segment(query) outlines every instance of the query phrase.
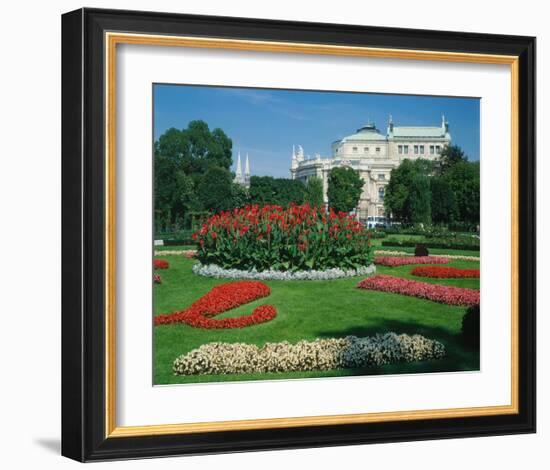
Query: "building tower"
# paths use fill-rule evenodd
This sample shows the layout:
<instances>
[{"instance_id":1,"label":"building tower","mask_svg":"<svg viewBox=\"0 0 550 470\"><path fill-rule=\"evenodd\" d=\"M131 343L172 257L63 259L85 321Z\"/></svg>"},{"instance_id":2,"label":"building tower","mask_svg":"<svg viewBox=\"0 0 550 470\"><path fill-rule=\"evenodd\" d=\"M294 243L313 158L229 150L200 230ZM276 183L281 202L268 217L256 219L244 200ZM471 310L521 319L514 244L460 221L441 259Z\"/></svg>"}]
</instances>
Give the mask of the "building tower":
<instances>
[{"instance_id":1,"label":"building tower","mask_svg":"<svg viewBox=\"0 0 550 470\"><path fill-rule=\"evenodd\" d=\"M246 156L245 167L244 180L244 184L245 188L249 189L250 187L250 172L249 157L247 152Z\"/></svg>"},{"instance_id":2,"label":"building tower","mask_svg":"<svg viewBox=\"0 0 550 470\"><path fill-rule=\"evenodd\" d=\"M241 160L240 151L239 149L237 160L237 164L234 181L237 184L244 185L244 180L241 167Z\"/></svg>"}]
</instances>

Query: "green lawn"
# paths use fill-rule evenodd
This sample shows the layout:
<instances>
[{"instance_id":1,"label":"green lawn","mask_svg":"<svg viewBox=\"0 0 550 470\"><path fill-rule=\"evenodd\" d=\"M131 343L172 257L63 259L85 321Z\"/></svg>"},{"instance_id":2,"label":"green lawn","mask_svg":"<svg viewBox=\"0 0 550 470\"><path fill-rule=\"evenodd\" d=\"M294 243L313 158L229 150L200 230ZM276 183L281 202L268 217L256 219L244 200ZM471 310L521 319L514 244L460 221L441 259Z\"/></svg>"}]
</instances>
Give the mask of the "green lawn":
<instances>
[{"instance_id":1,"label":"green lawn","mask_svg":"<svg viewBox=\"0 0 550 470\"><path fill-rule=\"evenodd\" d=\"M459 332L465 308L449 306L405 296L356 289L356 284L362 277L325 281L266 281L273 291L270 296L216 317L248 315L256 306L269 303L277 308L277 317L269 322L241 329L223 330L203 330L180 324L154 327L154 383L158 384L313 377L397 373L479 370L479 353L465 348L460 341ZM362 369L346 369L321 372L233 375L174 376L171 369L174 358L205 343L216 341L253 343L259 345L269 342L309 340L350 335L367 336L388 331L413 334L418 333L444 343L447 349L447 358L438 361L398 364ZM154 287L154 314L168 313L184 309L216 285L225 281L196 276L191 271L193 261L180 256L164 256L170 263L170 269L160 271L163 283ZM422 279L424 281L479 289L479 279L451 280ZM412 265L396 268L378 267L377 272L408 278L415 278L409 274ZM448 265L463 268L476 268L480 264L475 262L456 261Z\"/></svg>"}]
</instances>

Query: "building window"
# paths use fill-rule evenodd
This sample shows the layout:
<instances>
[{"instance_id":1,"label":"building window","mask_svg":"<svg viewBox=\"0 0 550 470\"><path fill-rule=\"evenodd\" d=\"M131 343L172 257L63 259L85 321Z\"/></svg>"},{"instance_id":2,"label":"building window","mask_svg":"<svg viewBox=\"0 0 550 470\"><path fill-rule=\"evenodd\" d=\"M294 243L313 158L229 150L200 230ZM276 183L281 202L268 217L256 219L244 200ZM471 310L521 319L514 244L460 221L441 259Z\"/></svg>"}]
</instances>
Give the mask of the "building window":
<instances>
[{"instance_id":1,"label":"building window","mask_svg":"<svg viewBox=\"0 0 550 470\"><path fill-rule=\"evenodd\" d=\"M403 153L403 147L402 145L398 145L398 153L401 154Z\"/></svg>"},{"instance_id":2,"label":"building window","mask_svg":"<svg viewBox=\"0 0 550 470\"><path fill-rule=\"evenodd\" d=\"M425 152L425 150L424 145L420 145L420 154L422 154L422 156Z\"/></svg>"},{"instance_id":3,"label":"building window","mask_svg":"<svg viewBox=\"0 0 550 470\"><path fill-rule=\"evenodd\" d=\"M352 149L353 153L357 153L358 149L357 147L353 147Z\"/></svg>"},{"instance_id":4,"label":"building window","mask_svg":"<svg viewBox=\"0 0 550 470\"><path fill-rule=\"evenodd\" d=\"M367 154L369 153L369 147L364 147L364 153Z\"/></svg>"},{"instance_id":5,"label":"building window","mask_svg":"<svg viewBox=\"0 0 550 470\"><path fill-rule=\"evenodd\" d=\"M339 149L337 148L336 147L335 153L338 153Z\"/></svg>"},{"instance_id":6,"label":"building window","mask_svg":"<svg viewBox=\"0 0 550 470\"><path fill-rule=\"evenodd\" d=\"M408 145L404 145L404 154L408 154L409 147Z\"/></svg>"},{"instance_id":7,"label":"building window","mask_svg":"<svg viewBox=\"0 0 550 470\"><path fill-rule=\"evenodd\" d=\"M375 150L378 155L380 152L380 147L376 147L376 148Z\"/></svg>"},{"instance_id":8,"label":"building window","mask_svg":"<svg viewBox=\"0 0 550 470\"><path fill-rule=\"evenodd\" d=\"M417 155L418 155L419 151L419 147L418 145L414 145L414 154Z\"/></svg>"},{"instance_id":9,"label":"building window","mask_svg":"<svg viewBox=\"0 0 550 470\"><path fill-rule=\"evenodd\" d=\"M439 156L441 148L438 144L438 146L436 146L436 154L438 154Z\"/></svg>"},{"instance_id":10,"label":"building window","mask_svg":"<svg viewBox=\"0 0 550 470\"><path fill-rule=\"evenodd\" d=\"M378 174L378 180L385 180L385 174Z\"/></svg>"},{"instance_id":11,"label":"building window","mask_svg":"<svg viewBox=\"0 0 550 470\"><path fill-rule=\"evenodd\" d=\"M430 148L430 154L432 154L432 156L435 152L435 146L431 145Z\"/></svg>"},{"instance_id":12,"label":"building window","mask_svg":"<svg viewBox=\"0 0 550 470\"><path fill-rule=\"evenodd\" d=\"M384 201L384 197L385 193L384 187L380 187L378 190L378 199L380 202Z\"/></svg>"}]
</instances>

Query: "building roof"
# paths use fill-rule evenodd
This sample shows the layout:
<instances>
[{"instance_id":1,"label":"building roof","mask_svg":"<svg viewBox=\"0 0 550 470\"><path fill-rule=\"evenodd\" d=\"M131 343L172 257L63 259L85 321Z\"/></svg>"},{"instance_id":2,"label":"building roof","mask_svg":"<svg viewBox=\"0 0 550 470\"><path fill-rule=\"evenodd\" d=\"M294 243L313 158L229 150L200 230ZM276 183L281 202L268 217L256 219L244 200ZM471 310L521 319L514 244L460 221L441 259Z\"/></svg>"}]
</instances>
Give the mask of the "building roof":
<instances>
[{"instance_id":1,"label":"building roof","mask_svg":"<svg viewBox=\"0 0 550 470\"><path fill-rule=\"evenodd\" d=\"M342 142L349 141L382 141L386 140L386 136L380 133L376 128L374 123L369 123L364 126L358 129L356 133L345 137L341 140Z\"/></svg>"},{"instance_id":2,"label":"building roof","mask_svg":"<svg viewBox=\"0 0 550 470\"><path fill-rule=\"evenodd\" d=\"M446 137L446 132L444 128L440 127L415 127L395 126L393 129L393 137L403 138L407 137L416 138L414 137L429 138L442 138Z\"/></svg>"}]
</instances>

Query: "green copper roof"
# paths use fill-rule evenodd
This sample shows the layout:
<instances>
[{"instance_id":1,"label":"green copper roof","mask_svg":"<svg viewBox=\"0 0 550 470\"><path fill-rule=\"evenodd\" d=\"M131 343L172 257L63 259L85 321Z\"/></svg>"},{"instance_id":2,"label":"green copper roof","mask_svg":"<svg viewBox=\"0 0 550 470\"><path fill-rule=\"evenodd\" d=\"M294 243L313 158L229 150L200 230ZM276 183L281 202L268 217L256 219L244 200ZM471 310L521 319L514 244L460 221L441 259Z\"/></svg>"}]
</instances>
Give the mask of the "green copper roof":
<instances>
[{"instance_id":1,"label":"green copper roof","mask_svg":"<svg viewBox=\"0 0 550 470\"><path fill-rule=\"evenodd\" d=\"M393 132L393 137L432 137L436 137L440 138L445 137L446 132L443 128L439 127L394 127Z\"/></svg>"},{"instance_id":2,"label":"green copper roof","mask_svg":"<svg viewBox=\"0 0 550 470\"><path fill-rule=\"evenodd\" d=\"M374 123L369 123L359 129L358 129L356 133L345 137L342 141L347 141L351 140L356 141L380 141L386 140L386 136L381 134L376 128Z\"/></svg>"}]
</instances>

